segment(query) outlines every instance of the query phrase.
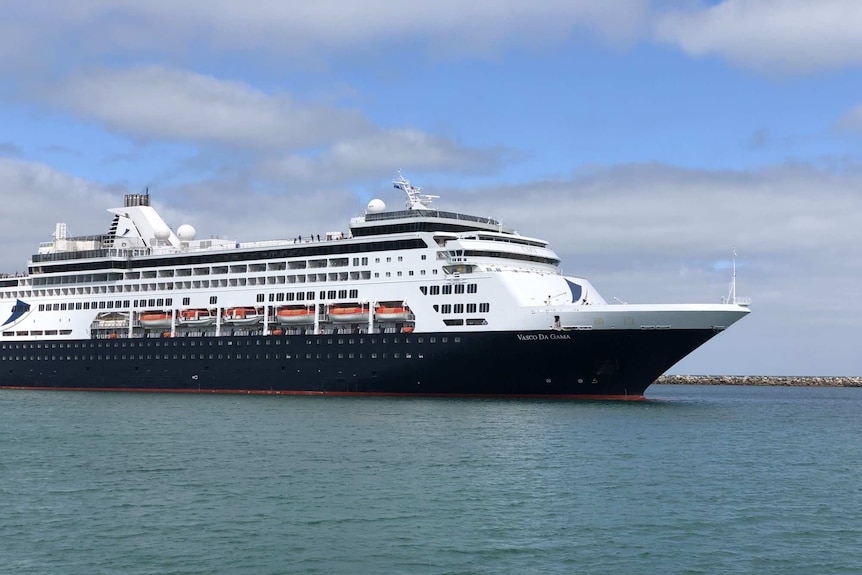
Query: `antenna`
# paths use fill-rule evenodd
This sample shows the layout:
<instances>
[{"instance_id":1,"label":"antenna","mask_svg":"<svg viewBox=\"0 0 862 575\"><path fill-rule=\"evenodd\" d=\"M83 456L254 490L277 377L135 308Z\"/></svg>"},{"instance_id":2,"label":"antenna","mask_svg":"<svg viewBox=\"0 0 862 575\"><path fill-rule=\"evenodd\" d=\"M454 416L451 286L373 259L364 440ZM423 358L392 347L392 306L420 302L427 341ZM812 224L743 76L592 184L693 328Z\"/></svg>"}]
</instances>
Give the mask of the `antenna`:
<instances>
[{"instance_id":1,"label":"antenna","mask_svg":"<svg viewBox=\"0 0 862 575\"><path fill-rule=\"evenodd\" d=\"M425 194L421 194L421 188L411 185L403 176L399 169L397 179L393 181L394 187L403 191L407 194L408 198L406 205L408 210L421 209L428 209L433 200L439 198L439 196Z\"/></svg>"},{"instance_id":2,"label":"antenna","mask_svg":"<svg viewBox=\"0 0 862 575\"><path fill-rule=\"evenodd\" d=\"M728 295L726 299L726 303L744 306L749 306L751 302L751 299L747 297L737 297L736 292L736 262L737 254L734 247L733 252L732 267L732 278L730 283Z\"/></svg>"}]
</instances>

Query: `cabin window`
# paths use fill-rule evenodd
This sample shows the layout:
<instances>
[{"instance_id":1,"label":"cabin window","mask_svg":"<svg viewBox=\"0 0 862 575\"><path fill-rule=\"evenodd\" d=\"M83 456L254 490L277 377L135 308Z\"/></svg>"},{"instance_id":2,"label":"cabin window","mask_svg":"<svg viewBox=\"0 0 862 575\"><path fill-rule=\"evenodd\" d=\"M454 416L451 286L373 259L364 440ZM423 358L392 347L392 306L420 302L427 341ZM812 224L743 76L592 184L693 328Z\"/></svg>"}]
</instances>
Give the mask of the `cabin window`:
<instances>
[{"instance_id":1,"label":"cabin window","mask_svg":"<svg viewBox=\"0 0 862 575\"><path fill-rule=\"evenodd\" d=\"M462 294L465 292L465 288L464 284L456 284L454 287L454 293L458 294Z\"/></svg>"},{"instance_id":2,"label":"cabin window","mask_svg":"<svg viewBox=\"0 0 862 575\"><path fill-rule=\"evenodd\" d=\"M466 304L466 309L467 313L475 313L477 310L477 304L473 303L470 303Z\"/></svg>"},{"instance_id":3,"label":"cabin window","mask_svg":"<svg viewBox=\"0 0 862 575\"><path fill-rule=\"evenodd\" d=\"M477 293L477 284L473 283L469 284L467 284L467 293Z\"/></svg>"},{"instance_id":4,"label":"cabin window","mask_svg":"<svg viewBox=\"0 0 862 575\"><path fill-rule=\"evenodd\" d=\"M479 306L479 311L483 313L488 312L489 312L489 303L481 303Z\"/></svg>"}]
</instances>

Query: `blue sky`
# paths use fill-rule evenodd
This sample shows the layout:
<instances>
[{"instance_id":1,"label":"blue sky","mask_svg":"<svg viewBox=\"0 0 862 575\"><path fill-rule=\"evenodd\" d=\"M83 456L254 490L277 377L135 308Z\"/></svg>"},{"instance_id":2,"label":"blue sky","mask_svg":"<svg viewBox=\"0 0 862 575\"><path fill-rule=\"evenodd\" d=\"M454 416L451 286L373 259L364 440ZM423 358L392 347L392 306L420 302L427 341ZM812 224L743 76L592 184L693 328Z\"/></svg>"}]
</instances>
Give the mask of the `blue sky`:
<instances>
[{"instance_id":1,"label":"blue sky","mask_svg":"<svg viewBox=\"0 0 862 575\"><path fill-rule=\"evenodd\" d=\"M859 296L862 197L862 3L850 0L586 1L383 2L167 1L80 0L72 6L10 0L0 5L0 178L3 272L19 270L39 242L49 239L55 222L65 221L74 235L101 232L110 221L104 210L148 185L170 224L192 223L202 234L253 240L342 228L374 196L394 205L402 201L389 182L399 169L430 193L441 194L440 206L496 217L526 233L546 237L561 256L566 272L589 277L604 296L632 302L716 301L726 293L730 250L739 252L739 293L753 298L753 315L674 368L674 372L859 376L862 368L853 340L862 312Z\"/></svg>"}]
</instances>

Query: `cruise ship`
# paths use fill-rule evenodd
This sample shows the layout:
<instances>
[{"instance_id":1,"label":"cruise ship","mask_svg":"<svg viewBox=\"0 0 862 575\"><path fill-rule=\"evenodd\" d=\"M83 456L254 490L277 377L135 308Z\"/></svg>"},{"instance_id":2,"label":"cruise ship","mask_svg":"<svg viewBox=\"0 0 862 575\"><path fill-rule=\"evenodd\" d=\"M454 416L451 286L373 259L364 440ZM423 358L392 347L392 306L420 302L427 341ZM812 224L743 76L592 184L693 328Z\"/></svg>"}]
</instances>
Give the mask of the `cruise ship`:
<instances>
[{"instance_id":1,"label":"cruise ship","mask_svg":"<svg viewBox=\"0 0 862 575\"><path fill-rule=\"evenodd\" d=\"M363 215L350 219L349 231L271 241L241 243L220 239L196 239L196 229L186 224L173 231L151 205L149 193L125 195L124 207L107 210L113 217L106 234L70 237L64 224L57 224L51 241L41 244L22 275L0 277L0 388L215 393L626 399L643 399L646 388L675 363L749 313L749 306L734 297L716 304L627 304L606 302L588 280L561 272L560 259L544 239L524 236L493 219L436 209L434 199L399 175L393 184L407 196L406 208L389 211L382 200L372 199Z\"/></svg>"}]
</instances>

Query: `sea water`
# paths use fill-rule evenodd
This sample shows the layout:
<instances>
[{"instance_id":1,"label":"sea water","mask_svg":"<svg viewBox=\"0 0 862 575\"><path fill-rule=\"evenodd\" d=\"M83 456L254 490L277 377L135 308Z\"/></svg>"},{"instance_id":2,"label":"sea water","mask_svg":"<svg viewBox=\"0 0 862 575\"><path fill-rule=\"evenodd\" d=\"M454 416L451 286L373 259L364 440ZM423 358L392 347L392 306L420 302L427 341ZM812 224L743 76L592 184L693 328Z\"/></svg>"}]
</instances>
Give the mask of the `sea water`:
<instances>
[{"instance_id":1,"label":"sea water","mask_svg":"<svg viewBox=\"0 0 862 575\"><path fill-rule=\"evenodd\" d=\"M0 573L19 574L389 574L659 573L862 574L862 389L652 386L645 402L353 398L0 391Z\"/></svg>"}]
</instances>

